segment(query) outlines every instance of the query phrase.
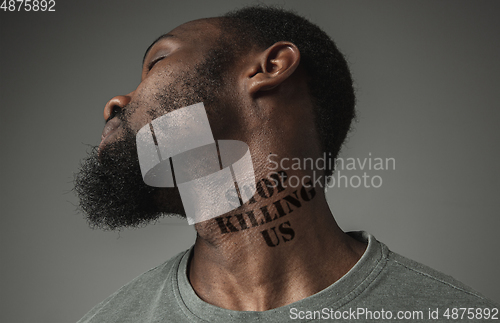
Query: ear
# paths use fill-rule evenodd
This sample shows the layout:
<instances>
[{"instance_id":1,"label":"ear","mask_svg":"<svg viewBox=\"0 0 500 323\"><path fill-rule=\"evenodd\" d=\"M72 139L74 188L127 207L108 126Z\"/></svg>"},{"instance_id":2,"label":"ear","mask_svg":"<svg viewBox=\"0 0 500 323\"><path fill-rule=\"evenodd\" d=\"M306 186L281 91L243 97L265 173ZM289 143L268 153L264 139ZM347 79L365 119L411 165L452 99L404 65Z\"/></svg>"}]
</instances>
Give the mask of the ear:
<instances>
[{"instance_id":1,"label":"ear","mask_svg":"<svg viewBox=\"0 0 500 323\"><path fill-rule=\"evenodd\" d=\"M255 61L248 71L247 88L249 93L253 95L260 91L268 91L278 86L291 76L298 66L300 61L300 52L296 45L290 42L281 41L274 44L257 56Z\"/></svg>"}]
</instances>

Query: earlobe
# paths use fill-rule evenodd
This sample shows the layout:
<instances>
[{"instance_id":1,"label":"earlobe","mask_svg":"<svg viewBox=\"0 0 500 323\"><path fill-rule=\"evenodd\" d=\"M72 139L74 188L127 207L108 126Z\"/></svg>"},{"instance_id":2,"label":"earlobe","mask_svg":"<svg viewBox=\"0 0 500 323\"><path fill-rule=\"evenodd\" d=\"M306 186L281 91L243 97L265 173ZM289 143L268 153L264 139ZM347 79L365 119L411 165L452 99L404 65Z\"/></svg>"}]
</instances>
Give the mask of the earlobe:
<instances>
[{"instance_id":1,"label":"earlobe","mask_svg":"<svg viewBox=\"0 0 500 323\"><path fill-rule=\"evenodd\" d=\"M247 88L249 93L253 95L260 91L267 91L273 89L283 83L287 78L291 76L298 66L300 61L300 52L296 45L290 42L281 41L274 44L268 48L258 56L255 63L249 71Z\"/></svg>"}]
</instances>

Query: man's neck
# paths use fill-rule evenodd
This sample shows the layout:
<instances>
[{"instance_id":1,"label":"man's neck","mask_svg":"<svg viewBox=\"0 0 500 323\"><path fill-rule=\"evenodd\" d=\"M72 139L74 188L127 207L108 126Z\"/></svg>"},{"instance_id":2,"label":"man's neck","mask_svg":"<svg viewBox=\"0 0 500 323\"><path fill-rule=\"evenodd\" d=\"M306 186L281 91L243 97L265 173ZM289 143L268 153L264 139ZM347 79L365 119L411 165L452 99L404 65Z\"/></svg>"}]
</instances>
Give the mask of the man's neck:
<instances>
[{"instance_id":1,"label":"man's neck","mask_svg":"<svg viewBox=\"0 0 500 323\"><path fill-rule=\"evenodd\" d=\"M196 224L198 235L188 269L188 275L190 282L198 296L206 302L227 309L245 311L262 311L286 305L310 296L324 289L346 274L359 259L365 250L366 245L351 238L338 227L328 207L323 191L306 185L293 188L275 186L271 190L263 186L248 203L234 211L217 218Z\"/></svg>"}]
</instances>

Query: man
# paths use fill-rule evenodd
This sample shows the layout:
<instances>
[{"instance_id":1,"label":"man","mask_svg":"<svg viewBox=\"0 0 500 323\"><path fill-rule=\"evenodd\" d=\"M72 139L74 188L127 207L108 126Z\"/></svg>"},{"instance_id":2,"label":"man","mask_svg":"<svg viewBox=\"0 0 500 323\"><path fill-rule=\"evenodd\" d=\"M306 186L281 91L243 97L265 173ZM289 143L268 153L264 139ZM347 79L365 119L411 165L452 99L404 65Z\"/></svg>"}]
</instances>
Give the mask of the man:
<instances>
[{"instance_id":1,"label":"man","mask_svg":"<svg viewBox=\"0 0 500 323\"><path fill-rule=\"evenodd\" d=\"M327 204L323 188L332 168L297 167L285 170L274 169L271 161L292 158L318 160L326 153L333 158L337 156L354 116L354 94L351 77L345 60L328 36L316 26L295 14L271 8L254 7L240 10L221 17L188 22L157 39L147 50L144 59L141 83L132 93L114 98L104 108L105 127L102 142L85 163L76 179L76 190L80 197L80 205L92 225L108 229L146 224L165 214L187 214L179 188L155 187L145 185L136 146L136 134L161 117L202 102L214 137L217 141L236 140L248 144L256 181L255 194L233 210L204 221L196 221L197 238L193 247L133 280L89 312L80 322L281 322L293 320L404 320L454 319L457 309L466 308L465 318L478 320L498 317L498 306L452 278L396 254L366 232L344 233L337 225ZM245 192L241 187L236 198L241 202Z\"/></svg>"}]
</instances>

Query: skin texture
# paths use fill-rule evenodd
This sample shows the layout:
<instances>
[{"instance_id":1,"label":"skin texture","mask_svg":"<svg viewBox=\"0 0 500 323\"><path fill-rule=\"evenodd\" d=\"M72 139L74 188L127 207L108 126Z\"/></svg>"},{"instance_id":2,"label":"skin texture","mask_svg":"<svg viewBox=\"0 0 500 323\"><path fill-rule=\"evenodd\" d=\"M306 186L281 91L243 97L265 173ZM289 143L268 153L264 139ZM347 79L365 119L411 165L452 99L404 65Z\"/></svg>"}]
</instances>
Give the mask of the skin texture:
<instances>
[{"instance_id":1,"label":"skin texture","mask_svg":"<svg viewBox=\"0 0 500 323\"><path fill-rule=\"evenodd\" d=\"M345 274L359 259L367 247L341 231L333 217L321 188L307 188L307 202L303 199L300 206L288 206L287 214L274 220L243 229L236 219L237 214L253 211L256 215L262 208L297 192L300 197L301 188L287 187L280 191L275 189L272 196L266 198L256 195L253 201L223 216L231 222L236 230L222 230L220 223L213 219L195 225L198 235L188 269L189 280L198 296L208 303L231 310L262 311L286 305L314 294L329 286ZM228 139L241 140L249 145L257 180L268 177L270 172L268 158L269 154L277 154L277 159L285 157L318 157L322 154L316 134L305 74L300 65L300 52L293 43L279 42L266 49L255 48L237 59L227 70L225 86L216 93L223 105L205 105L215 140ZM114 97L105 106L104 117L107 121L120 108L129 121L130 130L133 134L156 117L165 113L156 109L158 98L167 85L175 85L176 76L193 69L216 42L220 32L215 18L190 22L176 28L152 46L145 57L141 83L134 91L126 95ZM125 135L125 129L119 123L115 130L103 140L99 150L105 150L107 146ZM278 245L270 246L264 237L266 231L272 238L280 225L293 231L285 230ZM312 174L311 170L289 170L286 175L301 177ZM312 198L311 189L316 193ZM156 61L151 69L147 68Z\"/></svg>"}]
</instances>

